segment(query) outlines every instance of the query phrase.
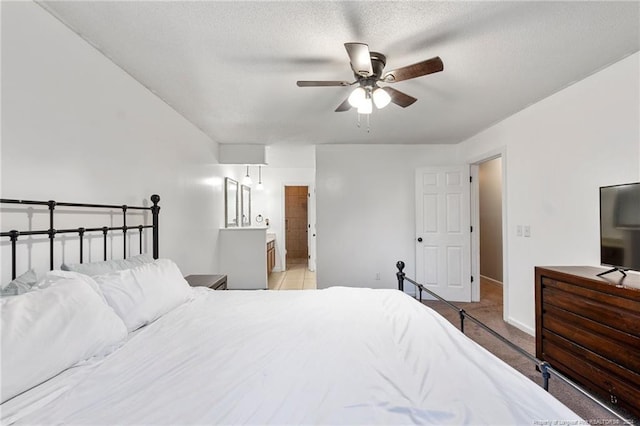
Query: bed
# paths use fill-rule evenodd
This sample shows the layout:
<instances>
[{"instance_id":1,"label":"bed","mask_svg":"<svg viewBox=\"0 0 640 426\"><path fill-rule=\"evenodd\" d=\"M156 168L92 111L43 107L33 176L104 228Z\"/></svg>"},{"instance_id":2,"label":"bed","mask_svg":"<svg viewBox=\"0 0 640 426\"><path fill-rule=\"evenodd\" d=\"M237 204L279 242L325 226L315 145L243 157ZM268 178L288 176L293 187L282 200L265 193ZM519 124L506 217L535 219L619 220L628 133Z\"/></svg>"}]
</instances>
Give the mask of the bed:
<instances>
[{"instance_id":1,"label":"bed","mask_svg":"<svg viewBox=\"0 0 640 426\"><path fill-rule=\"evenodd\" d=\"M535 384L472 341L435 312L400 291L336 287L314 291L217 291L189 286L173 261L153 256L101 272L101 264L79 266L84 272L53 270L25 293L2 298L2 424L476 424L499 425L530 424L537 422L578 422L582 419ZM157 216L152 230L157 237Z\"/></svg>"}]
</instances>

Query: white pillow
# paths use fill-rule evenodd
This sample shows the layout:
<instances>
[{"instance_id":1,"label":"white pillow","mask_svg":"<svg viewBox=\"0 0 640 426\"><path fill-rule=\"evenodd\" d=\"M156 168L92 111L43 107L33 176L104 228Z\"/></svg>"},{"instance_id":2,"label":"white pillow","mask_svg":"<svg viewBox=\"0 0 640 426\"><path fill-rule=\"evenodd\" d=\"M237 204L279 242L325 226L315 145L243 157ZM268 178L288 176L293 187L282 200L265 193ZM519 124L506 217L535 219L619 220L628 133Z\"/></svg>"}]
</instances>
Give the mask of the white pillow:
<instances>
[{"instance_id":1,"label":"white pillow","mask_svg":"<svg viewBox=\"0 0 640 426\"><path fill-rule=\"evenodd\" d=\"M148 254L141 254L127 259L116 259L112 260L77 264L67 264L63 263L60 268L64 271L71 271L80 273L91 276L100 275L112 272L128 269L147 263L155 262L152 256Z\"/></svg>"},{"instance_id":2,"label":"white pillow","mask_svg":"<svg viewBox=\"0 0 640 426\"><path fill-rule=\"evenodd\" d=\"M30 289L35 290L47 288L61 280L67 278L74 278L85 283L96 292L104 303L108 305L107 301L98 285L91 276L76 272L59 270L53 270L48 272L38 280L38 282Z\"/></svg>"},{"instance_id":3,"label":"white pillow","mask_svg":"<svg viewBox=\"0 0 640 426\"><path fill-rule=\"evenodd\" d=\"M191 294L190 287L183 277L177 265L169 259L160 259L152 263L148 263L130 269L93 277L100 288L108 303L121 318L130 332L156 319L172 309L188 300Z\"/></svg>"},{"instance_id":4,"label":"white pillow","mask_svg":"<svg viewBox=\"0 0 640 426\"><path fill-rule=\"evenodd\" d=\"M12 296L25 293L25 292L30 291L32 287L36 284L38 280L36 272L32 268L23 274L17 277L6 285L1 288L0 292L0 296Z\"/></svg>"},{"instance_id":5,"label":"white pillow","mask_svg":"<svg viewBox=\"0 0 640 426\"><path fill-rule=\"evenodd\" d=\"M2 380L0 394L2 402L41 383L83 360L112 351L127 335L126 326L107 304L84 282L75 278L62 278L48 287L28 292L17 296L0 299L1 315L2 359L1 372Z\"/></svg>"}]
</instances>

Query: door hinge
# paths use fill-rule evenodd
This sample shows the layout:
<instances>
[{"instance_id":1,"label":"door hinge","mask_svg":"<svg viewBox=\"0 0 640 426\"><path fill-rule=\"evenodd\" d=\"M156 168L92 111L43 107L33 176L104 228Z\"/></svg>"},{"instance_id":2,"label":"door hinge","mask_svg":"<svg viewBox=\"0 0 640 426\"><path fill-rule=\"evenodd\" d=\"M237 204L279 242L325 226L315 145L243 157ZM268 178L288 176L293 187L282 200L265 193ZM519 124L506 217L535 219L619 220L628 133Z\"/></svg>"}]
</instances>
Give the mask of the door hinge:
<instances>
[{"instance_id":1,"label":"door hinge","mask_svg":"<svg viewBox=\"0 0 640 426\"><path fill-rule=\"evenodd\" d=\"M473 178L471 175L469 181L471 183L473 179Z\"/></svg>"},{"instance_id":2,"label":"door hinge","mask_svg":"<svg viewBox=\"0 0 640 426\"><path fill-rule=\"evenodd\" d=\"M470 226L470 232L473 232L473 226Z\"/></svg>"},{"instance_id":3,"label":"door hinge","mask_svg":"<svg viewBox=\"0 0 640 426\"><path fill-rule=\"evenodd\" d=\"M472 275L471 277L471 281L473 284L474 280L474 278Z\"/></svg>"}]
</instances>

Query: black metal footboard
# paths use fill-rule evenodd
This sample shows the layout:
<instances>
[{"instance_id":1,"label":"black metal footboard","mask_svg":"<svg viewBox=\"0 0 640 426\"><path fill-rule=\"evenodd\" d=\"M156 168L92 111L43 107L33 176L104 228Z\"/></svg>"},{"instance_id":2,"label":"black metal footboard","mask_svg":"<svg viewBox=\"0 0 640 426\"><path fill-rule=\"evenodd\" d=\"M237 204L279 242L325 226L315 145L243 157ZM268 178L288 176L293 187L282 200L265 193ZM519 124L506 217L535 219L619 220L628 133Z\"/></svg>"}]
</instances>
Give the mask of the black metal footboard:
<instances>
[{"instance_id":1,"label":"black metal footboard","mask_svg":"<svg viewBox=\"0 0 640 426\"><path fill-rule=\"evenodd\" d=\"M460 331L464 334L465 319L469 320L502 342L534 363L541 375L543 380L543 387L548 393L549 389L549 380L552 375L558 378L569 385L606 410L625 424L632 425L633 423L591 394L573 381L554 369L548 362L540 360L522 348L516 345L474 317L467 313L464 309L457 306L441 297L421 284L406 276L404 272L405 263L399 260L396 264L398 271L396 274L398 282L398 289L404 292L404 282L407 281L416 287L418 291L418 297L421 302L423 291L437 299L458 312L460 320Z\"/></svg>"}]
</instances>

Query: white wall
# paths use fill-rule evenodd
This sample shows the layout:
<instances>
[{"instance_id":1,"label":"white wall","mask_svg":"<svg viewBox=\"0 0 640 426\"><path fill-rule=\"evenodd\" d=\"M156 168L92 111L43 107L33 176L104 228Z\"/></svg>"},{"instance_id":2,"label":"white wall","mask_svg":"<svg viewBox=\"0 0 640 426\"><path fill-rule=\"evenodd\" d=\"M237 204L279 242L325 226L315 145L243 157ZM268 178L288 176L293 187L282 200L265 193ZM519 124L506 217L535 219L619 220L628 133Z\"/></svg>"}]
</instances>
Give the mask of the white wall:
<instances>
[{"instance_id":1,"label":"white wall","mask_svg":"<svg viewBox=\"0 0 640 426\"><path fill-rule=\"evenodd\" d=\"M174 259L185 274L215 272L217 264L214 254L223 207L221 174L216 159L217 146L208 137L91 46L33 2L2 2L2 109L1 190L3 198L35 199L140 205L153 193L161 195L160 232L160 255ZM8 276L7 242L2 241L2 280ZM29 258L35 268L46 269L49 261ZM94 260L102 254L91 253Z\"/></svg>"},{"instance_id":2,"label":"white wall","mask_svg":"<svg viewBox=\"0 0 640 426\"><path fill-rule=\"evenodd\" d=\"M470 161L501 148L506 150L504 169L506 174L507 232L505 236L508 250L505 268L505 281L509 288L509 322L533 334L534 326L534 265L599 265L599 205L598 190L599 186L640 180L640 165L638 161L640 153L640 52L629 57L508 118L459 145L461 159ZM531 238L516 237L516 225L531 225Z\"/></svg>"},{"instance_id":3,"label":"white wall","mask_svg":"<svg viewBox=\"0 0 640 426\"><path fill-rule=\"evenodd\" d=\"M397 288L395 263L400 259L408 265L404 271L415 278L415 171L416 167L456 164L456 146L439 145L322 145L316 147L317 245L317 277L318 289L336 285L381 288ZM376 273L380 273L380 280L376 280Z\"/></svg>"}]
</instances>

